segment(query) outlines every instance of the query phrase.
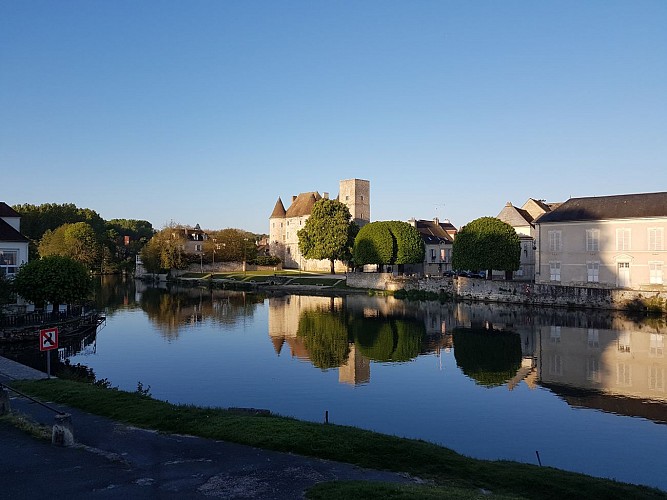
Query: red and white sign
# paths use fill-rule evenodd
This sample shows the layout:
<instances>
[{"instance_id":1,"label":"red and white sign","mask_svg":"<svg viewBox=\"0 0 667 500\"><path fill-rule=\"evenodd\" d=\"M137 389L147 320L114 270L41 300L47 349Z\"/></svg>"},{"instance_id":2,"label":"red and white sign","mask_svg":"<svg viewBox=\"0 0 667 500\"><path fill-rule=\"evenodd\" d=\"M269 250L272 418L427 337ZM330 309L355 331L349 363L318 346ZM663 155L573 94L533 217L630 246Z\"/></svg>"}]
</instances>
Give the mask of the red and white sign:
<instances>
[{"instance_id":1,"label":"red and white sign","mask_svg":"<svg viewBox=\"0 0 667 500\"><path fill-rule=\"evenodd\" d=\"M46 351L58 348L58 327L53 328L45 329L40 330L39 337L40 351Z\"/></svg>"}]
</instances>

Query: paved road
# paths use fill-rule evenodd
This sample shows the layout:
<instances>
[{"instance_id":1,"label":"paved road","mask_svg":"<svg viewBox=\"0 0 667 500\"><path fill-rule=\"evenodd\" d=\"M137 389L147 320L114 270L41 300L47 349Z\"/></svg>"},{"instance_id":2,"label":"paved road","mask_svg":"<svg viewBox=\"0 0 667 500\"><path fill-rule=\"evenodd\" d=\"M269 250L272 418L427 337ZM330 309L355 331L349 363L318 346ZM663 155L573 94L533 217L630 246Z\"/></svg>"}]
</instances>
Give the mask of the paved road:
<instances>
[{"instance_id":1,"label":"paved road","mask_svg":"<svg viewBox=\"0 0 667 500\"><path fill-rule=\"evenodd\" d=\"M340 479L410 482L410 478L387 472L367 470L345 464L268 451L230 443L187 436L169 435L136 428L60 405L52 405L61 411L72 415L76 446L71 448L56 447L47 442L33 438L5 422L0 423L0 498L22 499L27 498L160 498L289 499L302 498L304 490L318 482ZM49 425L54 422L54 412L13 394L10 398L11 410L26 414L38 422ZM12 378L12 368L0 357L0 381L5 382ZM22 368L16 374L27 375Z\"/></svg>"}]
</instances>

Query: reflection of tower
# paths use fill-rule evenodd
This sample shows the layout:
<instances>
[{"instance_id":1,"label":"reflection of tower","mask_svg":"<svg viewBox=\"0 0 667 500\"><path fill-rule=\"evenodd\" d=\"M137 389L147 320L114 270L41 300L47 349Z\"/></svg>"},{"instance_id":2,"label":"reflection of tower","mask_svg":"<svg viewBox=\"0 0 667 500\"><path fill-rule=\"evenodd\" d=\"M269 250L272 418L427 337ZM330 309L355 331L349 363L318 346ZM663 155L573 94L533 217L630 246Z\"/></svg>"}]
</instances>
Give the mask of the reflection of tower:
<instances>
[{"instance_id":1,"label":"reflection of tower","mask_svg":"<svg viewBox=\"0 0 667 500\"><path fill-rule=\"evenodd\" d=\"M370 361L359 352L355 344L351 342L347 363L339 367L339 382L354 385L366 383L370 382Z\"/></svg>"}]
</instances>

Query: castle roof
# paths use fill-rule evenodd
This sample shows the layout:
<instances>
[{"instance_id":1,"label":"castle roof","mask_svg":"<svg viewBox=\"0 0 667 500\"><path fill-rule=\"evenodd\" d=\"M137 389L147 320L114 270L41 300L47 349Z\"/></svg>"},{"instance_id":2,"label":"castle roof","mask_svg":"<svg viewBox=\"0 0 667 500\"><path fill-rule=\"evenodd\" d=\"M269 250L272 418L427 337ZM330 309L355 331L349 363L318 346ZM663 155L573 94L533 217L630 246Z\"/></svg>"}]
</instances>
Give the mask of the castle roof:
<instances>
[{"instance_id":1,"label":"castle roof","mask_svg":"<svg viewBox=\"0 0 667 500\"><path fill-rule=\"evenodd\" d=\"M280 197L279 197L276 203L270 218L284 218L286 214L286 212L282 201Z\"/></svg>"},{"instance_id":2,"label":"castle roof","mask_svg":"<svg viewBox=\"0 0 667 500\"><path fill-rule=\"evenodd\" d=\"M317 191L313 192L300 193L292 202L285 215L288 218L310 215L315 202L322 198L320 194Z\"/></svg>"},{"instance_id":3,"label":"castle roof","mask_svg":"<svg viewBox=\"0 0 667 500\"><path fill-rule=\"evenodd\" d=\"M571 198L552 211L541 216L538 223L547 222L586 221L616 219L653 217L667 217L667 192L658 192L656 193L647 193L594 197Z\"/></svg>"}]
</instances>

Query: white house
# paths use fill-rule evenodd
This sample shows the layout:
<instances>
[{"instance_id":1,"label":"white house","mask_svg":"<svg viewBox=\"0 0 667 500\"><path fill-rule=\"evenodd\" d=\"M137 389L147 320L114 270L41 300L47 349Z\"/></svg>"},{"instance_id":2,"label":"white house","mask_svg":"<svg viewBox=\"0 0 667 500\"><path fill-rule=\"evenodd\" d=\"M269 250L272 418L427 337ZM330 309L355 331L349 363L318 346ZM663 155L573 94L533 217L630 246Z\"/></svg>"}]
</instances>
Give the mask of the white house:
<instances>
[{"instance_id":1,"label":"white house","mask_svg":"<svg viewBox=\"0 0 667 500\"><path fill-rule=\"evenodd\" d=\"M29 240L19 232L21 215L4 202L0 202L0 274L13 278L21 264L28 262L29 257L28 250Z\"/></svg>"}]
</instances>

